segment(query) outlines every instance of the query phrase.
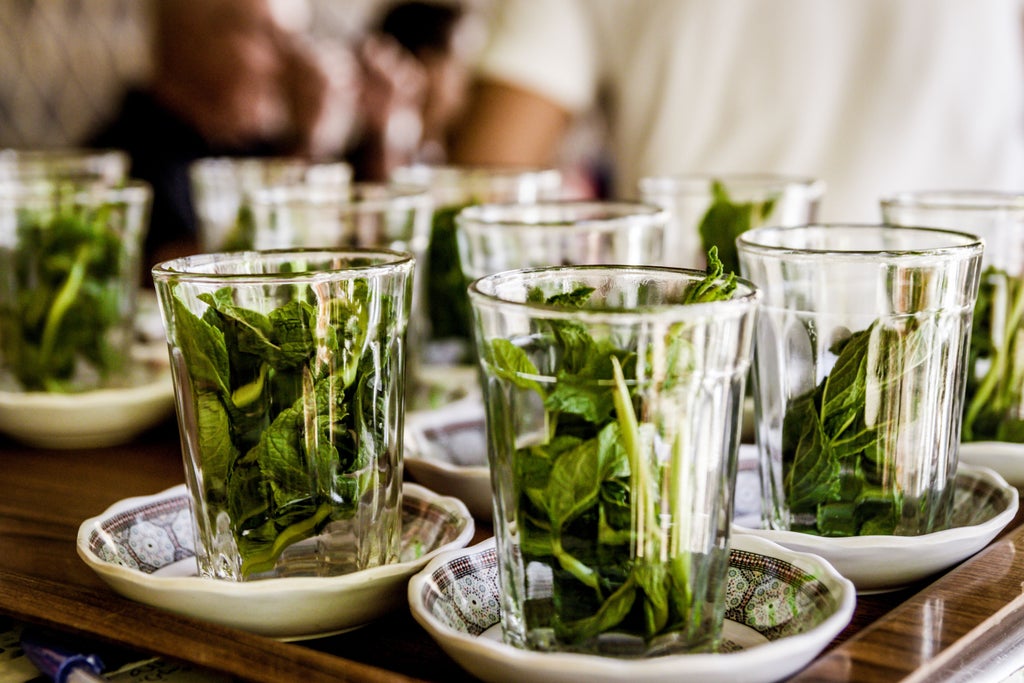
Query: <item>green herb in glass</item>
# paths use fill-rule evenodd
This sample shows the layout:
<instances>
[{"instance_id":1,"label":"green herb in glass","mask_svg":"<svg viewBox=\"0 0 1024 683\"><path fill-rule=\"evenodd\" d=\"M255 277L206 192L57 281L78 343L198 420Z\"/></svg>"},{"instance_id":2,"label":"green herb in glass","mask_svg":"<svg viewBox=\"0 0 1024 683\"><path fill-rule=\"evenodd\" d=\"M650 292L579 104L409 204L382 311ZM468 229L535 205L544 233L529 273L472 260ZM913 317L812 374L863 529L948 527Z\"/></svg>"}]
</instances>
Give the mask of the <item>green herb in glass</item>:
<instances>
[{"instance_id":1,"label":"green herb in glass","mask_svg":"<svg viewBox=\"0 0 1024 683\"><path fill-rule=\"evenodd\" d=\"M244 203L237 212L235 222L221 244L219 251L237 251L254 249L256 229L252 209Z\"/></svg>"},{"instance_id":2,"label":"green herb in glass","mask_svg":"<svg viewBox=\"0 0 1024 683\"><path fill-rule=\"evenodd\" d=\"M1024 404L1024 278L1011 276L1004 270L991 266L983 272L973 320L962 436L964 441L996 440L1020 443L1024 442L1024 415L1021 411Z\"/></svg>"},{"instance_id":3,"label":"green herb in glass","mask_svg":"<svg viewBox=\"0 0 1024 683\"><path fill-rule=\"evenodd\" d=\"M55 187L52 207L43 210L23 209L18 212L16 247L0 250L0 268L6 273L16 297L5 296L6 303L0 314L0 332L7 366L26 391L70 392L78 389L76 377L85 367L98 376L100 386L123 371L125 364L124 349L112 344L112 338L124 334L113 329L124 322L124 310L129 309L125 291L126 272L136 267L129 228L124 225L123 204L113 202L90 206L75 201L76 186Z\"/></svg>"},{"instance_id":4,"label":"green herb in glass","mask_svg":"<svg viewBox=\"0 0 1024 683\"><path fill-rule=\"evenodd\" d=\"M513 490L519 491L514 514L522 564L555 565L549 603L527 605L535 619L552 625L560 642L582 644L608 631L638 635L646 642L675 633L700 634L710 619L703 596L693 596L692 558L678 528L667 536L660 522L663 510L675 509L673 501L688 495L664 471L681 472L681 443L665 444L668 452L662 463L652 459L657 428L635 412L644 386L638 365L649 361L605 338L595 339L581 324L564 320L549 320L547 333L530 337L527 348L508 339L494 339L485 346L485 363L496 378L535 395L543 405L545 432L536 444L516 448L512 455ZM708 254L709 271L703 281L692 283L683 298L686 304L730 299L737 285L735 274L725 277L714 247ZM683 383L689 370L689 347L673 326L667 384ZM551 306L585 309L594 289L584 286L548 298L535 289L528 299ZM530 358L531 353L556 359L553 384L539 382L540 371ZM508 413L488 415L489 430L514 432ZM508 438L500 433L489 435L500 442ZM662 480L671 482L663 491L657 483Z\"/></svg>"},{"instance_id":5,"label":"green herb in glass","mask_svg":"<svg viewBox=\"0 0 1024 683\"><path fill-rule=\"evenodd\" d=\"M826 536L890 535L897 531L903 504L901 494L886 482L896 465L886 450L888 423L884 418L886 397L899 392L902 381L922 359L919 354L925 346L918 326L913 320L902 330L886 327L877 321L866 329L856 332L834 344L829 350L837 359L830 373L811 391L790 401L784 416L782 438L783 489L790 517L789 529ZM873 417L867 414L869 401L873 403ZM927 494L941 497L946 494L940 491Z\"/></svg>"},{"instance_id":6,"label":"green herb in glass","mask_svg":"<svg viewBox=\"0 0 1024 683\"><path fill-rule=\"evenodd\" d=\"M356 280L350 296L318 302L311 293L297 295L266 315L234 305L230 287L199 296L209 307L200 318L175 296L173 303L180 347L189 376L206 499L205 516L213 521L225 512L242 562L238 571L243 578L271 570L285 547L318 534L332 521L352 517L362 495L372 484L375 458L385 458L382 436L388 401L375 379L380 367L393 367L389 358L392 346L371 335L368 319L370 307L395 305L389 296L372 301L365 281ZM377 336L395 334L395 330L379 331ZM383 320L395 320L398 316L384 314Z\"/></svg>"},{"instance_id":7,"label":"green herb in glass","mask_svg":"<svg viewBox=\"0 0 1024 683\"><path fill-rule=\"evenodd\" d=\"M463 204L438 207L434 214L427 254L427 273L426 296L428 302L432 339L456 338L467 340L471 338L470 329L471 314L465 279L461 266L456 238L455 216L461 210L474 202Z\"/></svg>"},{"instance_id":8,"label":"green herb in glass","mask_svg":"<svg viewBox=\"0 0 1024 683\"><path fill-rule=\"evenodd\" d=\"M711 181L712 202L705 214L698 228L705 252L715 247L727 272L739 272L738 258L735 242L737 236L746 231L763 223L774 209L776 198L770 198L761 202L733 202L724 183L716 179Z\"/></svg>"}]
</instances>

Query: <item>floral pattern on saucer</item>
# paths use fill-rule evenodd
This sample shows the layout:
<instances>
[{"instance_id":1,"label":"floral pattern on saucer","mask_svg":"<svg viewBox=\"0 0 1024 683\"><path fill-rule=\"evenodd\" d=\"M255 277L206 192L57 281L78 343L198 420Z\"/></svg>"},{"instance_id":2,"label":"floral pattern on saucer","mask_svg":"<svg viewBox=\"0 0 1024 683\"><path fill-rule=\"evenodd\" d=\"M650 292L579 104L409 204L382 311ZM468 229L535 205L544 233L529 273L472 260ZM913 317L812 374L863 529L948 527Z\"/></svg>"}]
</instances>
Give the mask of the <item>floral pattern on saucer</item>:
<instances>
[{"instance_id":1,"label":"floral pattern on saucer","mask_svg":"<svg viewBox=\"0 0 1024 683\"><path fill-rule=\"evenodd\" d=\"M475 522L463 502L411 483L403 484L402 514L403 524L399 561L330 577L295 576L243 582L225 581L198 576L195 558L191 506L184 483L156 494L119 500L99 515L85 520L79 527L76 548L83 561L118 594L153 607L274 638L296 640L320 637L356 628L406 605L408 579L436 556L466 545L475 533Z\"/></svg>"},{"instance_id":2,"label":"floral pattern on saucer","mask_svg":"<svg viewBox=\"0 0 1024 683\"><path fill-rule=\"evenodd\" d=\"M735 549L730 552L730 564L727 575L726 604L726 619L745 625L759 632L770 641L803 632L811 621L822 618L835 607L834 598L820 580L785 560L760 554Z\"/></svg>"},{"instance_id":3,"label":"floral pattern on saucer","mask_svg":"<svg viewBox=\"0 0 1024 683\"><path fill-rule=\"evenodd\" d=\"M503 683L526 680L532 683L622 683L725 683L729 682L764 683L785 679L805 666L831 642L851 620L855 603L855 588L819 556L794 552L764 539L745 537L733 541L727 587L729 604L720 650L714 653L678 654L636 659L564 652L539 652L515 647L501 641L497 555L493 538L471 548L441 554L411 578L408 588L409 604L414 618L456 662L470 673L489 683Z\"/></svg>"},{"instance_id":4,"label":"floral pattern on saucer","mask_svg":"<svg viewBox=\"0 0 1024 683\"><path fill-rule=\"evenodd\" d=\"M121 566L147 574L156 574L173 564L195 557L194 530L189 498L182 487L181 494L152 501L103 518L89 536L88 545L89 551L105 562ZM415 560L431 550L452 542L461 532L464 526L451 510L418 497L405 496L403 502L400 562Z\"/></svg>"},{"instance_id":5,"label":"floral pattern on saucer","mask_svg":"<svg viewBox=\"0 0 1024 683\"><path fill-rule=\"evenodd\" d=\"M438 590L424 594L425 606L460 631L476 636L499 622L500 615L497 555L493 547L480 553L460 556L438 568L432 577Z\"/></svg>"},{"instance_id":6,"label":"floral pattern on saucer","mask_svg":"<svg viewBox=\"0 0 1024 683\"><path fill-rule=\"evenodd\" d=\"M106 519L90 539L90 549L105 561L138 570L150 574L174 562L194 557L194 541L192 520L187 497L181 496L146 505Z\"/></svg>"},{"instance_id":7,"label":"floral pattern on saucer","mask_svg":"<svg viewBox=\"0 0 1024 683\"><path fill-rule=\"evenodd\" d=\"M802 633L825 619L837 606L835 594L817 577L785 560L749 551L735 549L730 552L726 596L726 619L753 629L770 641ZM431 576L431 583L422 596L424 607L452 628L472 636L478 636L500 622L498 566L496 549L492 545L476 553L461 555L437 568ZM729 639L727 628L720 647L720 652L732 652L744 649L742 645Z\"/></svg>"}]
</instances>

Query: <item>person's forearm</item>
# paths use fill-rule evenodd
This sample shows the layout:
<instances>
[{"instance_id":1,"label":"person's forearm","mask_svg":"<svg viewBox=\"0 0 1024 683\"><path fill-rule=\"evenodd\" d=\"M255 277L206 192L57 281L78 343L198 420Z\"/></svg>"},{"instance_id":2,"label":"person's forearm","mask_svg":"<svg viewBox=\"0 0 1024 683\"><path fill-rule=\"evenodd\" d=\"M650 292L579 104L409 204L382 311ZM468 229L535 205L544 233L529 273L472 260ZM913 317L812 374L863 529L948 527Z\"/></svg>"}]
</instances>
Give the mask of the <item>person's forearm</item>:
<instances>
[{"instance_id":1,"label":"person's forearm","mask_svg":"<svg viewBox=\"0 0 1024 683\"><path fill-rule=\"evenodd\" d=\"M562 108L540 95L509 85L492 81L477 83L473 89L464 118L452 133L449 154L451 163L469 165L520 165L543 166L554 163L561 139L570 121L570 114Z\"/></svg>"}]
</instances>

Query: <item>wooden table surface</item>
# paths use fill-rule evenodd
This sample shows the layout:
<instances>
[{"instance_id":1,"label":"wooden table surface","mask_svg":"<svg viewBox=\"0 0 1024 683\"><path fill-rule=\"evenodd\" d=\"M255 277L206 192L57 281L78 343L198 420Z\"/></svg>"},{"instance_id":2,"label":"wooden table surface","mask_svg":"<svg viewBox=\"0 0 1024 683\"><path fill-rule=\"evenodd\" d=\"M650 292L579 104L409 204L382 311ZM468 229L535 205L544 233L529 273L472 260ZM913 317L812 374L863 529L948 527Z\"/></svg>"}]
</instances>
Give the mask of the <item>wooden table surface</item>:
<instances>
[{"instance_id":1,"label":"wooden table surface","mask_svg":"<svg viewBox=\"0 0 1024 683\"><path fill-rule=\"evenodd\" d=\"M43 625L102 644L195 664L246 681L474 681L442 652L405 610L350 633L299 643L286 643L170 614L118 597L78 557L74 544L80 523L123 498L154 493L184 481L176 426L172 419L128 445L94 450L37 450L0 438L0 614L24 623ZM1024 525L1021 516L985 550L941 576L897 592L859 597L853 622L820 657L792 680L801 681L938 681L1001 680L1024 666ZM478 522L476 542L490 535L490 528Z\"/></svg>"}]
</instances>

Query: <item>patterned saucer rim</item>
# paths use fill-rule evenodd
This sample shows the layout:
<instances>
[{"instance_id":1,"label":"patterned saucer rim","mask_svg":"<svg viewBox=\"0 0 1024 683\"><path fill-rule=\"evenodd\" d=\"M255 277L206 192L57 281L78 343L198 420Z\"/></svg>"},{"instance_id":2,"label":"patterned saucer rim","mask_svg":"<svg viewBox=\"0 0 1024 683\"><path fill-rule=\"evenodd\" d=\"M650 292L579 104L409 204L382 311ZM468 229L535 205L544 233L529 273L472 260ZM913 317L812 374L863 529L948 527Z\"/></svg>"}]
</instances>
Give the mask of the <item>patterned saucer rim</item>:
<instances>
[{"instance_id":1,"label":"patterned saucer rim","mask_svg":"<svg viewBox=\"0 0 1024 683\"><path fill-rule=\"evenodd\" d=\"M415 619L448 654L471 673L491 682L522 680L528 676L533 683L566 683L583 679L598 683L628 680L634 683L714 683L737 680L753 683L779 680L801 669L826 647L851 621L857 596L854 586L823 558L814 554L794 551L768 540L751 536L732 539L731 549L762 556L768 564L792 564L813 575L836 596L835 609L819 623L805 632L788 635L754 646L716 653L666 656L635 660L565 652L546 653L523 650L486 636L459 631L445 623L425 606L425 596L436 591L433 586L435 574L451 564L472 563L473 556L494 551L493 537L470 548L442 553L411 578L408 587L410 608Z\"/></svg>"},{"instance_id":2,"label":"patterned saucer rim","mask_svg":"<svg viewBox=\"0 0 1024 683\"><path fill-rule=\"evenodd\" d=\"M998 495L1002 505L993 516L973 524L955 527L917 536L870 535L843 537L825 537L793 531L760 529L733 524L733 530L737 533L754 535L784 544L791 542L801 544L801 550L819 553L831 548L851 551L861 549L875 551L884 551L888 549L905 549L936 545L944 545L983 536L990 531L993 536L1015 518L1019 504L1019 491L1014 487L1009 485L1002 476L990 468L960 464L957 473L957 487L968 485L975 486L979 482L988 486L990 491Z\"/></svg>"},{"instance_id":3,"label":"patterned saucer rim","mask_svg":"<svg viewBox=\"0 0 1024 683\"><path fill-rule=\"evenodd\" d=\"M462 525L455 537L417 558L333 577L286 577L247 582L232 582L201 577L197 575L179 576L166 576L151 574L103 559L92 548L94 535L106 521L149 504L188 496L185 484L180 484L153 495L132 497L116 502L102 513L86 520L80 525L77 540L77 552L84 562L103 577L107 576L138 583L145 583L165 591L176 590L242 597L303 593L333 592L416 571L441 553L465 547L475 534L475 522L463 502L457 498L440 495L420 485L407 482L403 484L403 495L408 500L420 501L443 509Z\"/></svg>"}]
</instances>

